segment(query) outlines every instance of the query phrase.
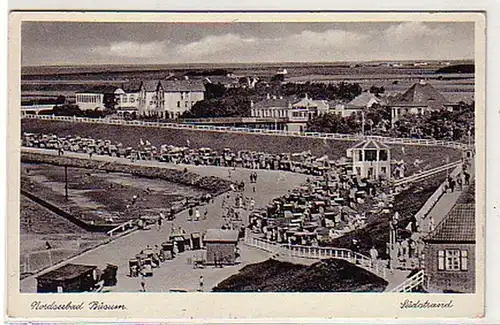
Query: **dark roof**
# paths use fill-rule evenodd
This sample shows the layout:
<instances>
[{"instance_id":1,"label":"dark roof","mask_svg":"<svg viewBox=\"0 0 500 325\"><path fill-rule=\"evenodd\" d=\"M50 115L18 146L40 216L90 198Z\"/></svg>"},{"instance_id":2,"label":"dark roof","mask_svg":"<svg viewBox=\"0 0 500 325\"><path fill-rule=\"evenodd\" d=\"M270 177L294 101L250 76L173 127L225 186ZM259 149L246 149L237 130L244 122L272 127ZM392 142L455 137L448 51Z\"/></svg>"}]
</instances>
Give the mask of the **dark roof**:
<instances>
[{"instance_id":1,"label":"dark roof","mask_svg":"<svg viewBox=\"0 0 500 325\"><path fill-rule=\"evenodd\" d=\"M140 90L140 89L142 82L139 80L132 80L128 82L123 84L122 87L123 90L128 93L141 91Z\"/></svg>"},{"instance_id":2,"label":"dark roof","mask_svg":"<svg viewBox=\"0 0 500 325\"><path fill-rule=\"evenodd\" d=\"M39 280L47 280L62 281L72 279L87 273L97 268L97 266L87 265L73 264L69 263L62 266L56 269L41 275L36 278Z\"/></svg>"},{"instance_id":3,"label":"dark roof","mask_svg":"<svg viewBox=\"0 0 500 325\"><path fill-rule=\"evenodd\" d=\"M269 99L265 99L255 103L254 107L257 108L275 108L273 107L282 108L288 108L291 102L289 98L285 98L279 99L281 98L277 98L275 99L271 98Z\"/></svg>"},{"instance_id":4,"label":"dark roof","mask_svg":"<svg viewBox=\"0 0 500 325\"><path fill-rule=\"evenodd\" d=\"M177 92L186 91L203 92L205 91L205 87L202 81L200 80L162 80L160 81L163 87L165 92Z\"/></svg>"},{"instance_id":5,"label":"dark roof","mask_svg":"<svg viewBox=\"0 0 500 325\"><path fill-rule=\"evenodd\" d=\"M97 85L88 88L81 92L77 92L80 93L91 93L108 94L112 94L119 88L118 86L110 85Z\"/></svg>"},{"instance_id":6,"label":"dark roof","mask_svg":"<svg viewBox=\"0 0 500 325\"><path fill-rule=\"evenodd\" d=\"M388 148L390 147L385 144L378 141L372 140L364 140L351 147L351 149L390 149Z\"/></svg>"},{"instance_id":7,"label":"dark roof","mask_svg":"<svg viewBox=\"0 0 500 325\"><path fill-rule=\"evenodd\" d=\"M414 84L405 92L401 95L396 97L394 100L393 105L404 104L417 104L422 106L424 105L429 107L432 109L441 109L444 103L449 101L435 88L431 84L424 82L420 82Z\"/></svg>"},{"instance_id":8,"label":"dark roof","mask_svg":"<svg viewBox=\"0 0 500 325\"><path fill-rule=\"evenodd\" d=\"M351 105L355 107L367 107L371 100L375 100L376 104L381 102L380 98L379 98L373 94L368 92L363 92L348 103L348 105Z\"/></svg>"},{"instance_id":9,"label":"dark roof","mask_svg":"<svg viewBox=\"0 0 500 325\"><path fill-rule=\"evenodd\" d=\"M144 87L146 91L150 92L155 91L158 89L158 86L160 82L157 80L146 80L142 82L142 86Z\"/></svg>"},{"instance_id":10,"label":"dark roof","mask_svg":"<svg viewBox=\"0 0 500 325\"><path fill-rule=\"evenodd\" d=\"M434 231L430 233L426 241L431 242L475 242L475 204L457 204L445 217L437 226Z\"/></svg>"},{"instance_id":11,"label":"dark roof","mask_svg":"<svg viewBox=\"0 0 500 325\"><path fill-rule=\"evenodd\" d=\"M239 233L235 230L210 229L208 229L204 237L204 241L207 242L237 242Z\"/></svg>"}]
</instances>

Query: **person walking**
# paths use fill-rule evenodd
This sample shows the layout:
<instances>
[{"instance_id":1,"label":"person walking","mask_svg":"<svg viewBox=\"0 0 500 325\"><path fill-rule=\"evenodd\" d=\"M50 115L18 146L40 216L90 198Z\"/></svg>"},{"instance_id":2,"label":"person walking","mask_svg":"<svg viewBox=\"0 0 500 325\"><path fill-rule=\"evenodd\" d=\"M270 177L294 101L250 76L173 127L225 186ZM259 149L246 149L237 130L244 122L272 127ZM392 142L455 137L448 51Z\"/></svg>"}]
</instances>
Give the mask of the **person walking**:
<instances>
[{"instance_id":1,"label":"person walking","mask_svg":"<svg viewBox=\"0 0 500 325\"><path fill-rule=\"evenodd\" d=\"M206 220L207 219L208 211L207 207L205 207L203 215L203 220Z\"/></svg>"},{"instance_id":2,"label":"person walking","mask_svg":"<svg viewBox=\"0 0 500 325\"><path fill-rule=\"evenodd\" d=\"M140 283L141 289L140 291L142 292L146 292L146 285L145 280L144 273L145 272L141 271L141 281Z\"/></svg>"},{"instance_id":3,"label":"person walking","mask_svg":"<svg viewBox=\"0 0 500 325\"><path fill-rule=\"evenodd\" d=\"M194 214L195 220L195 221L199 221L201 216L198 206L197 208L196 206Z\"/></svg>"},{"instance_id":4,"label":"person walking","mask_svg":"<svg viewBox=\"0 0 500 325\"><path fill-rule=\"evenodd\" d=\"M162 216L160 215L157 222L157 230L160 231L161 231L162 225Z\"/></svg>"},{"instance_id":5,"label":"person walking","mask_svg":"<svg viewBox=\"0 0 500 325\"><path fill-rule=\"evenodd\" d=\"M204 278L202 274L199 279L199 291L203 291L204 282Z\"/></svg>"},{"instance_id":6,"label":"person walking","mask_svg":"<svg viewBox=\"0 0 500 325\"><path fill-rule=\"evenodd\" d=\"M188 211L188 220L186 221L192 221L194 212L192 207L190 207Z\"/></svg>"},{"instance_id":7,"label":"person walking","mask_svg":"<svg viewBox=\"0 0 500 325\"><path fill-rule=\"evenodd\" d=\"M372 266L374 266L378 258L378 252L376 248L374 247L376 246L372 246L372 248L370 250L370 255L372 262Z\"/></svg>"}]
</instances>

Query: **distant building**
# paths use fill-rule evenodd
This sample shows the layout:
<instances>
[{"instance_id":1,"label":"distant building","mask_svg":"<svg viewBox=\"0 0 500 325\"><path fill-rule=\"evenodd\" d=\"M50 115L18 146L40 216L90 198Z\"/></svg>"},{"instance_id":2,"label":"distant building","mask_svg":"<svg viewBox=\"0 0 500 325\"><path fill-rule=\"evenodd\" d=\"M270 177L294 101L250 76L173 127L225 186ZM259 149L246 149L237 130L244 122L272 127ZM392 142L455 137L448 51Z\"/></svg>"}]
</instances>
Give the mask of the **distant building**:
<instances>
[{"instance_id":1,"label":"distant building","mask_svg":"<svg viewBox=\"0 0 500 325\"><path fill-rule=\"evenodd\" d=\"M453 103L449 103L445 96L443 95L435 88L430 84L422 80L418 83L413 84L411 87L402 94L391 99L388 105L391 109L392 123L396 122L401 117L408 114L424 114L428 112L436 111L446 109L452 109L455 104Z\"/></svg>"},{"instance_id":2,"label":"distant building","mask_svg":"<svg viewBox=\"0 0 500 325\"><path fill-rule=\"evenodd\" d=\"M371 107L376 104L378 105L382 105L385 103L379 98L374 94L367 92L363 92L352 100L346 104L332 101L330 103L330 113L338 114L343 117L347 117L362 111L366 109Z\"/></svg>"},{"instance_id":3,"label":"distant building","mask_svg":"<svg viewBox=\"0 0 500 325\"><path fill-rule=\"evenodd\" d=\"M95 86L88 89L82 92L78 92L75 94L76 104L82 110L101 110L105 109L106 105L113 106L113 102L122 90L116 86L104 85L102 86Z\"/></svg>"},{"instance_id":4,"label":"distant building","mask_svg":"<svg viewBox=\"0 0 500 325\"><path fill-rule=\"evenodd\" d=\"M191 109L195 103L204 99L205 88L202 82L198 80L163 80L159 81L144 81L141 85L138 98L139 102L138 108L140 115L149 116L157 116L161 118L176 118L186 111Z\"/></svg>"},{"instance_id":5,"label":"distant building","mask_svg":"<svg viewBox=\"0 0 500 325\"><path fill-rule=\"evenodd\" d=\"M474 204L457 204L444 218L437 226L435 230L429 234L428 238L424 239L425 245L425 258L424 271L427 278L426 290L430 292L437 293L450 292L471 293L475 293L475 245L476 241L475 224L475 208Z\"/></svg>"},{"instance_id":6,"label":"distant building","mask_svg":"<svg viewBox=\"0 0 500 325\"><path fill-rule=\"evenodd\" d=\"M116 100L117 102L116 108L118 114L123 115L138 111L139 99L139 95L141 87L141 81L133 81L126 84L124 84L118 89L114 92L117 96Z\"/></svg>"},{"instance_id":7,"label":"distant building","mask_svg":"<svg viewBox=\"0 0 500 325\"><path fill-rule=\"evenodd\" d=\"M206 263L210 265L217 264L221 264L230 265L235 264L236 258L236 249L238 242L239 235L238 231L234 230L208 229L205 235L203 240L206 247Z\"/></svg>"},{"instance_id":8,"label":"distant building","mask_svg":"<svg viewBox=\"0 0 500 325\"><path fill-rule=\"evenodd\" d=\"M298 99L293 97L287 98L272 96L268 94L267 98L254 104L251 102L251 116L259 118L269 118L286 119L287 123L285 128L289 131L297 131L301 132L305 130L308 122L315 117L329 112L329 105L327 100L314 100L310 98L306 94L304 98Z\"/></svg>"},{"instance_id":9,"label":"distant building","mask_svg":"<svg viewBox=\"0 0 500 325\"><path fill-rule=\"evenodd\" d=\"M376 179L391 179L391 158L390 149L386 144L373 140L365 140L358 143L349 149L348 148L347 156L352 158L352 166L353 174L361 178Z\"/></svg>"},{"instance_id":10,"label":"distant building","mask_svg":"<svg viewBox=\"0 0 500 325\"><path fill-rule=\"evenodd\" d=\"M205 88L204 84L198 80L184 80L178 81L162 80L161 83L164 93L163 95L164 105L163 104L164 111L162 115L165 118L178 118L183 113L191 109L196 102L204 100Z\"/></svg>"}]
</instances>

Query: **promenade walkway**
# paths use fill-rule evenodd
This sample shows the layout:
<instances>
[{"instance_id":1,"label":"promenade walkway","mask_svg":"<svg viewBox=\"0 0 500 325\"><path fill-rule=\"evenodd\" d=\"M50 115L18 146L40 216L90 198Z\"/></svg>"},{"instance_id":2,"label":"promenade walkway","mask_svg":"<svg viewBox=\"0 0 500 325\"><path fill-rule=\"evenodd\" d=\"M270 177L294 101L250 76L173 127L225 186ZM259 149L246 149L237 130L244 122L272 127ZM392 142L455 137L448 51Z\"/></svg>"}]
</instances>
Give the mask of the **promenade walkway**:
<instances>
[{"instance_id":1,"label":"promenade walkway","mask_svg":"<svg viewBox=\"0 0 500 325\"><path fill-rule=\"evenodd\" d=\"M208 292L215 285L222 280L233 274L246 265L268 259L269 254L260 250L243 245L239 245L241 252L241 262L238 266L219 268L194 269L187 263L187 259L192 257L193 252L189 251L181 254L175 259L162 264L160 268L154 269L154 277L146 279L146 291L163 292L175 288L182 288L188 290L197 290L200 274L204 277L204 287ZM118 265L118 284L110 290L122 292L137 292L140 287L138 278L128 278L128 261L148 245L158 245L167 240L172 227L171 223L165 222L160 231L154 226L149 230L137 231L118 238L110 243L93 249L59 265L69 262L96 265L104 269L107 263ZM247 184L244 195L255 198L256 207L266 205L272 198L285 194L288 190L305 182L307 176L284 171L252 170L237 168L231 171L231 181L243 181ZM175 228L182 227L188 234L197 231L203 231L209 228L220 228L224 223L222 217L222 197L220 196L208 205L208 219L197 222L187 222L188 211L181 211L173 222ZM210 166L177 165L153 161L137 161L133 163L124 158L94 155L91 159L101 161L114 161L138 165L153 166L163 168L184 168L204 176L216 176L229 179L229 169ZM32 276L20 281L21 292L36 292L36 279ZM258 175L258 181L256 185L256 193L252 193L252 187L248 185L250 172L256 171ZM49 150L29 148L22 148L22 152L36 152L57 155L54 150ZM64 156L89 159L87 154L67 152ZM243 215L245 220L248 215Z\"/></svg>"}]
</instances>

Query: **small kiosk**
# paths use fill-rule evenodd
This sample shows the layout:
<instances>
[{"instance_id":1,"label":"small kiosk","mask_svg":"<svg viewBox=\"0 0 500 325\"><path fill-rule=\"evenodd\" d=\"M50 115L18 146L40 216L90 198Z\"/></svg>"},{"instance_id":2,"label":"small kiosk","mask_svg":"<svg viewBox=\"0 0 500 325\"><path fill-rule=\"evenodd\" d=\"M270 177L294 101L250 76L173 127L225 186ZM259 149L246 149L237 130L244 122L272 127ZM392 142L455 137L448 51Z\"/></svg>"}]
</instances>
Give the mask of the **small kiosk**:
<instances>
[{"instance_id":1,"label":"small kiosk","mask_svg":"<svg viewBox=\"0 0 500 325\"><path fill-rule=\"evenodd\" d=\"M204 238L204 242L206 247L206 263L210 265L215 265L213 264L222 265L231 265L235 264L236 256L236 249L238 242L238 238L239 232L235 230L208 229L206 233Z\"/></svg>"},{"instance_id":2,"label":"small kiosk","mask_svg":"<svg viewBox=\"0 0 500 325\"><path fill-rule=\"evenodd\" d=\"M93 290L97 282L97 266L74 264L68 263L56 269L41 275L37 277L37 293L53 293L76 292L87 292Z\"/></svg>"},{"instance_id":3,"label":"small kiosk","mask_svg":"<svg viewBox=\"0 0 500 325\"><path fill-rule=\"evenodd\" d=\"M390 149L387 145L375 140L363 140L347 150L347 156L352 158L352 166L353 174L361 179L365 178L370 179L391 179L391 158Z\"/></svg>"}]
</instances>

